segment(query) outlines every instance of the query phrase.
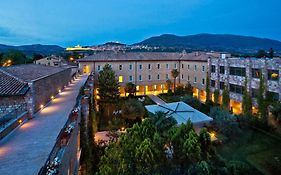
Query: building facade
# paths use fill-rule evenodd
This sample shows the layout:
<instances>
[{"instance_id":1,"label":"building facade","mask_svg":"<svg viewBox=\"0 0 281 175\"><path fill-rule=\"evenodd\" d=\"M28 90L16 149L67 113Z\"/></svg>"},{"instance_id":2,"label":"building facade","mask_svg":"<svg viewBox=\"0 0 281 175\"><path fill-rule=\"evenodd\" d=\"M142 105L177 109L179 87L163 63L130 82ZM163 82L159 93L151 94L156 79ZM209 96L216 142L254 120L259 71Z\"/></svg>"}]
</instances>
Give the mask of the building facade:
<instances>
[{"instance_id":1,"label":"building facade","mask_svg":"<svg viewBox=\"0 0 281 175\"><path fill-rule=\"evenodd\" d=\"M170 72L174 69L178 70L180 74L176 79L176 85L181 84L186 85L189 81L194 88L194 95L198 97L202 96L201 100L205 100L204 93L205 95L206 78L208 70L208 58L211 58L212 56L199 52L188 53L182 52L175 53L163 52L101 52L90 56L85 57L79 60L79 69L85 73L94 73L97 80L97 78L99 73L106 64L109 64L115 72L119 81L121 86L120 90L121 94L125 95L125 91L124 88L127 83L131 82L137 86L137 95L157 94L167 92L166 80L174 80Z\"/></svg>"},{"instance_id":2,"label":"building facade","mask_svg":"<svg viewBox=\"0 0 281 175\"><path fill-rule=\"evenodd\" d=\"M274 59L264 58L260 59L254 58L228 58L222 59L209 59L208 61L210 73L210 80L211 90L213 93L215 89L219 89L221 95L225 86L229 88L230 94L230 106L234 113L240 114L242 110L242 104L243 94L245 87L253 98L253 111L255 112L257 105L256 98L258 94L259 84L261 74L265 82L266 92L264 95L270 96L275 101L281 100L281 81L280 76L281 62L280 58L272 58ZM247 87L244 86L247 79Z\"/></svg>"},{"instance_id":3,"label":"building facade","mask_svg":"<svg viewBox=\"0 0 281 175\"><path fill-rule=\"evenodd\" d=\"M62 57L58 57L53 55L51 56L50 56L34 61L34 64L46 65L49 66L60 67L68 64L66 62Z\"/></svg>"}]
</instances>

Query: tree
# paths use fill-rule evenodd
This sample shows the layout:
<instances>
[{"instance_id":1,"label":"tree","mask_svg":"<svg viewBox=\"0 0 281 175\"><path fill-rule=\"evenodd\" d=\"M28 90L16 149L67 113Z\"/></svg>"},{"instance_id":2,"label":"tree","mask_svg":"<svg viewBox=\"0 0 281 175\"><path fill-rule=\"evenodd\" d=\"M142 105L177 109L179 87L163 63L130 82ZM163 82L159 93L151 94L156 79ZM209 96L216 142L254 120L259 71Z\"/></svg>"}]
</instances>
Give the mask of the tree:
<instances>
[{"instance_id":1,"label":"tree","mask_svg":"<svg viewBox=\"0 0 281 175\"><path fill-rule=\"evenodd\" d=\"M104 70L100 71L98 79L98 96L100 97L99 102L103 107L107 109L107 116L110 116L110 107L111 107L117 103L120 95L119 88L119 83L114 72L109 64L106 64L103 68L103 69Z\"/></svg>"},{"instance_id":2,"label":"tree","mask_svg":"<svg viewBox=\"0 0 281 175\"><path fill-rule=\"evenodd\" d=\"M121 114L123 118L134 120L138 118L142 118L145 112L145 110L142 104L142 103L135 99L129 99L125 102L124 103L121 108L122 112Z\"/></svg>"},{"instance_id":3,"label":"tree","mask_svg":"<svg viewBox=\"0 0 281 175\"><path fill-rule=\"evenodd\" d=\"M207 130L208 129L204 128L202 129L201 130L199 136L199 141L201 145L201 147L202 155L205 160L208 160L209 156L210 156L209 153L211 150L211 139L210 135Z\"/></svg>"},{"instance_id":4,"label":"tree","mask_svg":"<svg viewBox=\"0 0 281 175\"><path fill-rule=\"evenodd\" d=\"M167 80L166 81L166 86L168 90L168 94L171 95L172 95L172 90L171 89L172 83L170 79L169 79Z\"/></svg>"},{"instance_id":5,"label":"tree","mask_svg":"<svg viewBox=\"0 0 281 175\"><path fill-rule=\"evenodd\" d=\"M174 92L178 95L184 95L185 91L184 90L184 86L182 84L178 84L178 86L176 88Z\"/></svg>"},{"instance_id":6,"label":"tree","mask_svg":"<svg viewBox=\"0 0 281 175\"><path fill-rule=\"evenodd\" d=\"M39 60L43 58L43 55L39 54L33 54L32 57L32 61L34 61Z\"/></svg>"},{"instance_id":7,"label":"tree","mask_svg":"<svg viewBox=\"0 0 281 175\"><path fill-rule=\"evenodd\" d=\"M161 134L166 135L169 129L177 124L177 121L171 116L170 116L163 112L159 111L154 114L150 113L150 117L152 120L152 122L155 126L157 131Z\"/></svg>"},{"instance_id":8,"label":"tree","mask_svg":"<svg viewBox=\"0 0 281 175\"><path fill-rule=\"evenodd\" d=\"M262 58L267 56L267 53L263 50L259 50L256 55L257 58Z\"/></svg>"},{"instance_id":9,"label":"tree","mask_svg":"<svg viewBox=\"0 0 281 175\"><path fill-rule=\"evenodd\" d=\"M217 88L214 92L214 104L217 105L219 104L219 96L220 92Z\"/></svg>"},{"instance_id":10,"label":"tree","mask_svg":"<svg viewBox=\"0 0 281 175\"><path fill-rule=\"evenodd\" d=\"M268 55L269 58L273 58L274 56L274 52L273 48L270 48Z\"/></svg>"},{"instance_id":11,"label":"tree","mask_svg":"<svg viewBox=\"0 0 281 175\"><path fill-rule=\"evenodd\" d=\"M210 101L210 80L208 75L208 71L207 73L206 84L206 103L208 104Z\"/></svg>"},{"instance_id":12,"label":"tree","mask_svg":"<svg viewBox=\"0 0 281 175\"><path fill-rule=\"evenodd\" d=\"M258 93L257 99L258 109L258 114L261 119L266 119L267 108L264 95L265 93L265 88L263 75L261 75L260 78Z\"/></svg>"},{"instance_id":13,"label":"tree","mask_svg":"<svg viewBox=\"0 0 281 175\"><path fill-rule=\"evenodd\" d=\"M130 82L126 84L125 89L125 93L129 93L129 96L133 96L136 92L136 85Z\"/></svg>"},{"instance_id":14,"label":"tree","mask_svg":"<svg viewBox=\"0 0 281 175\"><path fill-rule=\"evenodd\" d=\"M27 62L27 59L25 55L21 52L17 50L11 50L5 53L4 54L2 58L1 63L3 66L5 63L12 62L8 65L12 65L23 64Z\"/></svg>"},{"instance_id":15,"label":"tree","mask_svg":"<svg viewBox=\"0 0 281 175\"><path fill-rule=\"evenodd\" d=\"M185 87L184 89L186 94L192 96L193 94L193 88L190 82L188 82Z\"/></svg>"},{"instance_id":16,"label":"tree","mask_svg":"<svg viewBox=\"0 0 281 175\"><path fill-rule=\"evenodd\" d=\"M247 89L247 79L246 77L245 82L243 96L242 104L242 108L243 114L247 117L251 116L252 114L252 99Z\"/></svg>"},{"instance_id":17,"label":"tree","mask_svg":"<svg viewBox=\"0 0 281 175\"><path fill-rule=\"evenodd\" d=\"M177 69L173 69L171 72L171 74L174 79L174 92L175 94L176 80L176 79L179 75L179 71Z\"/></svg>"},{"instance_id":18,"label":"tree","mask_svg":"<svg viewBox=\"0 0 281 175\"><path fill-rule=\"evenodd\" d=\"M229 110L230 97L229 94L228 88L226 85L225 87L222 94L222 107L227 110Z\"/></svg>"}]
</instances>

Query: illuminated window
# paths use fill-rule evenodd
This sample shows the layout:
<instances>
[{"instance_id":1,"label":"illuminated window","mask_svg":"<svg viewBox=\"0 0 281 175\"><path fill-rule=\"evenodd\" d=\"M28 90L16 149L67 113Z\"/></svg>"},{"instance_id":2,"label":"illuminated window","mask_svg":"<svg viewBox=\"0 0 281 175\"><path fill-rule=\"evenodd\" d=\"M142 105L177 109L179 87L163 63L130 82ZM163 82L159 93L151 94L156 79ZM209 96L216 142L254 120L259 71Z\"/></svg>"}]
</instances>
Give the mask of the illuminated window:
<instances>
[{"instance_id":1,"label":"illuminated window","mask_svg":"<svg viewBox=\"0 0 281 175\"><path fill-rule=\"evenodd\" d=\"M252 77L255 78L260 78L261 73L261 69L252 69Z\"/></svg>"},{"instance_id":2,"label":"illuminated window","mask_svg":"<svg viewBox=\"0 0 281 175\"><path fill-rule=\"evenodd\" d=\"M123 76L119 76L119 82L122 83L123 81Z\"/></svg>"},{"instance_id":3,"label":"illuminated window","mask_svg":"<svg viewBox=\"0 0 281 175\"><path fill-rule=\"evenodd\" d=\"M136 91L139 91L139 86L136 86Z\"/></svg>"},{"instance_id":4,"label":"illuminated window","mask_svg":"<svg viewBox=\"0 0 281 175\"><path fill-rule=\"evenodd\" d=\"M279 71L277 70L268 70L268 80L277 81L278 81L279 77Z\"/></svg>"}]
</instances>

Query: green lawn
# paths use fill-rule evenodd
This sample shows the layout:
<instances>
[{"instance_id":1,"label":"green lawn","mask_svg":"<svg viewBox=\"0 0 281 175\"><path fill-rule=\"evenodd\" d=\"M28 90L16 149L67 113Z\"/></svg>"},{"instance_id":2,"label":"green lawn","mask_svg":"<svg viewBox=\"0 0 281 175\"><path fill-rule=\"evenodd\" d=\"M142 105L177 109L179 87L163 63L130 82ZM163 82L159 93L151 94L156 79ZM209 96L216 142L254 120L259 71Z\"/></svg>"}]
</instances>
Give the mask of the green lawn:
<instances>
[{"instance_id":1,"label":"green lawn","mask_svg":"<svg viewBox=\"0 0 281 175\"><path fill-rule=\"evenodd\" d=\"M257 169L264 174L281 174L281 145L280 141L272 138L258 131L255 131L251 129L244 129L242 134L238 137L232 138L230 142L221 145L217 147L218 153L223 157L228 160L237 160L249 163L251 165Z\"/></svg>"}]
</instances>

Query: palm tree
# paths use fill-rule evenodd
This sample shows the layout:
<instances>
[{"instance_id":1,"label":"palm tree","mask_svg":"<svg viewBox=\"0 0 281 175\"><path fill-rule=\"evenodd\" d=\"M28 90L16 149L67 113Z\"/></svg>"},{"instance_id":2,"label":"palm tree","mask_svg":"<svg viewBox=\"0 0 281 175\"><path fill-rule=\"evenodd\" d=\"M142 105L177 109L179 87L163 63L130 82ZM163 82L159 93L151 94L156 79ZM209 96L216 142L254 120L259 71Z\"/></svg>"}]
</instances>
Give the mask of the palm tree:
<instances>
[{"instance_id":1,"label":"palm tree","mask_svg":"<svg viewBox=\"0 0 281 175\"><path fill-rule=\"evenodd\" d=\"M134 95L136 92L136 85L130 82L126 84L125 89L125 93L129 93L129 97L131 95Z\"/></svg>"},{"instance_id":2,"label":"palm tree","mask_svg":"<svg viewBox=\"0 0 281 175\"><path fill-rule=\"evenodd\" d=\"M150 117L151 118L153 123L156 127L156 130L160 133L158 134L165 135L166 135L168 130L172 127L177 124L177 122L172 116L168 115L166 114L168 113L160 112L161 111L154 113L156 114L151 114Z\"/></svg>"},{"instance_id":3,"label":"palm tree","mask_svg":"<svg viewBox=\"0 0 281 175\"><path fill-rule=\"evenodd\" d=\"M177 69L173 69L171 72L171 74L174 79L174 93L175 93L176 79L179 75L179 71Z\"/></svg>"}]
</instances>

